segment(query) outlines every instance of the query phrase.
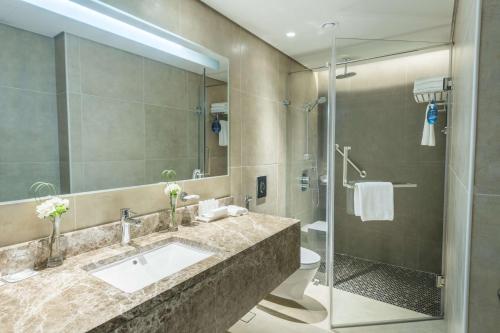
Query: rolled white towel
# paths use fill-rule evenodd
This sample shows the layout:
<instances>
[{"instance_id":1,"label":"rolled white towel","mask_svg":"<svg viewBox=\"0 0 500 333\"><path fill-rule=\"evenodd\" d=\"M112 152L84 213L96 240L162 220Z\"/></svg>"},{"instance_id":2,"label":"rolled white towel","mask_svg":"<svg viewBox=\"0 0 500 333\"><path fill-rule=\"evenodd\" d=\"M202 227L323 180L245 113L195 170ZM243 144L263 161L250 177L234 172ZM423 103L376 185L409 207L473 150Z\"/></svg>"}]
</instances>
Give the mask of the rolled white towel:
<instances>
[{"instance_id":1,"label":"rolled white towel","mask_svg":"<svg viewBox=\"0 0 500 333\"><path fill-rule=\"evenodd\" d=\"M227 205L228 213L231 216L235 216L233 217L244 215L248 213L248 209L246 209L246 208L234 205Z\"/></svg>"},{"instance_id":2,"label":"rolled white towel","mask_svg":"<svg viewBox=\"0 0 500 333\"><path fill-rule=\"evenodd\" d=\"M227 207L223 206L225 207L221 207L214 209L210 210L208 213L204 214L204 216L212 218L219 218L224 217L228 215L228 211Z\"/></svg>"}]
</instances>

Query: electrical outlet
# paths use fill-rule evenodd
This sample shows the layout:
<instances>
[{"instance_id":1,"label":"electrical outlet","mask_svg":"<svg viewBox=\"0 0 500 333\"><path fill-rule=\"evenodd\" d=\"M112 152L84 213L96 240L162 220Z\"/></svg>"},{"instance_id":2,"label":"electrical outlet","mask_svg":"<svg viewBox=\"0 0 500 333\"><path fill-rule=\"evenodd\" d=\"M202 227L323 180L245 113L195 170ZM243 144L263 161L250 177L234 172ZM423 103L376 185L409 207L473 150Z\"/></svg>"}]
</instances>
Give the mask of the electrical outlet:
<instances>
[{"instance_id":1,"label":"electrical outlet","mask_svg":"<svg viewBox=\"0 0 500 333\"><path fill-rule=\"evenodd\" d=\"M257 177L257 198L263 198L267 196L267 176L259 176L261 177Z\"/></svg>"}]
</instances>

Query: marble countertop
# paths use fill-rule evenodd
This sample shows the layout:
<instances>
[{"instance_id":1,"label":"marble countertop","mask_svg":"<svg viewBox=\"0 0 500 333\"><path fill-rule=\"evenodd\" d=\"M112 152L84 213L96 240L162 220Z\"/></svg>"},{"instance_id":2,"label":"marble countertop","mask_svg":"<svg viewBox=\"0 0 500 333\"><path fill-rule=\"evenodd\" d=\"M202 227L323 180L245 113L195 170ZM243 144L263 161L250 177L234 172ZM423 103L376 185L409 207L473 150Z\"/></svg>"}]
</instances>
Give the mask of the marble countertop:
<instances>
[{"instance_id":1,"label":"marble countertop","mask_svg":"<svg viewBox=\"0 0 500 333\"><path fill-rule=\"evenodd\" d=\"M230 262L237 259L237 254L250 249L266 239L298 223L298 220L267 215L251 213L240 217L232 217L209 223L201 223L191 226L180 226L178 232L154 233L133 240L134 246L122 246L118 244L88 252L66 259L62 266L44 270L32 278L13 284L0 285L0 332L87 332L116 318L136 315L133 311L145 311L139 306L153 299L158 302L167 300L175 294L193 285L225 267ZM136 292L128 294L89 274L86 269L104 263L112 257L114 258L138 251L137 247L150 247L156 243L161 244L167 242L170 237L203 245L216 250L216 254L175 274L163 279Z\"/></svg>"}]
</instances>

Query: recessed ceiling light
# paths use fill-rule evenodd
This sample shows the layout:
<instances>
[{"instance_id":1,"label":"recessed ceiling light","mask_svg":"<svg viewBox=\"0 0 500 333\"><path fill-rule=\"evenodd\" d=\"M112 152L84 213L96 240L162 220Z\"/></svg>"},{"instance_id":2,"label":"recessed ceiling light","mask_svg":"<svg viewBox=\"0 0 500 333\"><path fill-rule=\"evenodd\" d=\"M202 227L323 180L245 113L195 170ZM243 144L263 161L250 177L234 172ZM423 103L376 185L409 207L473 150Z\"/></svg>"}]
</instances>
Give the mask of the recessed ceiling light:
<instances>
[{"instance_id":1,"label":"recessed ceiling light","mask_svg":"<svg viewBox=\"0 0 500 333\"><path fill-rule=\"evenodd\" d=\"M292 38L296 36L296 33L292 31L288 32L286 34L287 37Z\"/></svg>"}]
</instances>

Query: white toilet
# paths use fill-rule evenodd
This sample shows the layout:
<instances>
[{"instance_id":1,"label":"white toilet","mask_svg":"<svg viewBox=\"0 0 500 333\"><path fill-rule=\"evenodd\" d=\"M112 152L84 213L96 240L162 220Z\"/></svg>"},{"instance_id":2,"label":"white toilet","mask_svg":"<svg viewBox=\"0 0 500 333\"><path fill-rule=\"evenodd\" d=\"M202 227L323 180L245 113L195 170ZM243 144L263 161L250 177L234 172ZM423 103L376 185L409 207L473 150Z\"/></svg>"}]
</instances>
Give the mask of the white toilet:
<instances>
[{"instance_id":1,"label":"white toilet","mask_svg":"<svg viewBox=\"0 0 500 333\"><path fill-rule=\"evenodd\" d=\"M305 290L309 283L311 282L320 266L321 257L317 253L306 248L300 247L300 259L301 263L300 268L289 277L270 294L280 297L293 300L299 300L303 299Z\"/></svg>"}]
</instances>

